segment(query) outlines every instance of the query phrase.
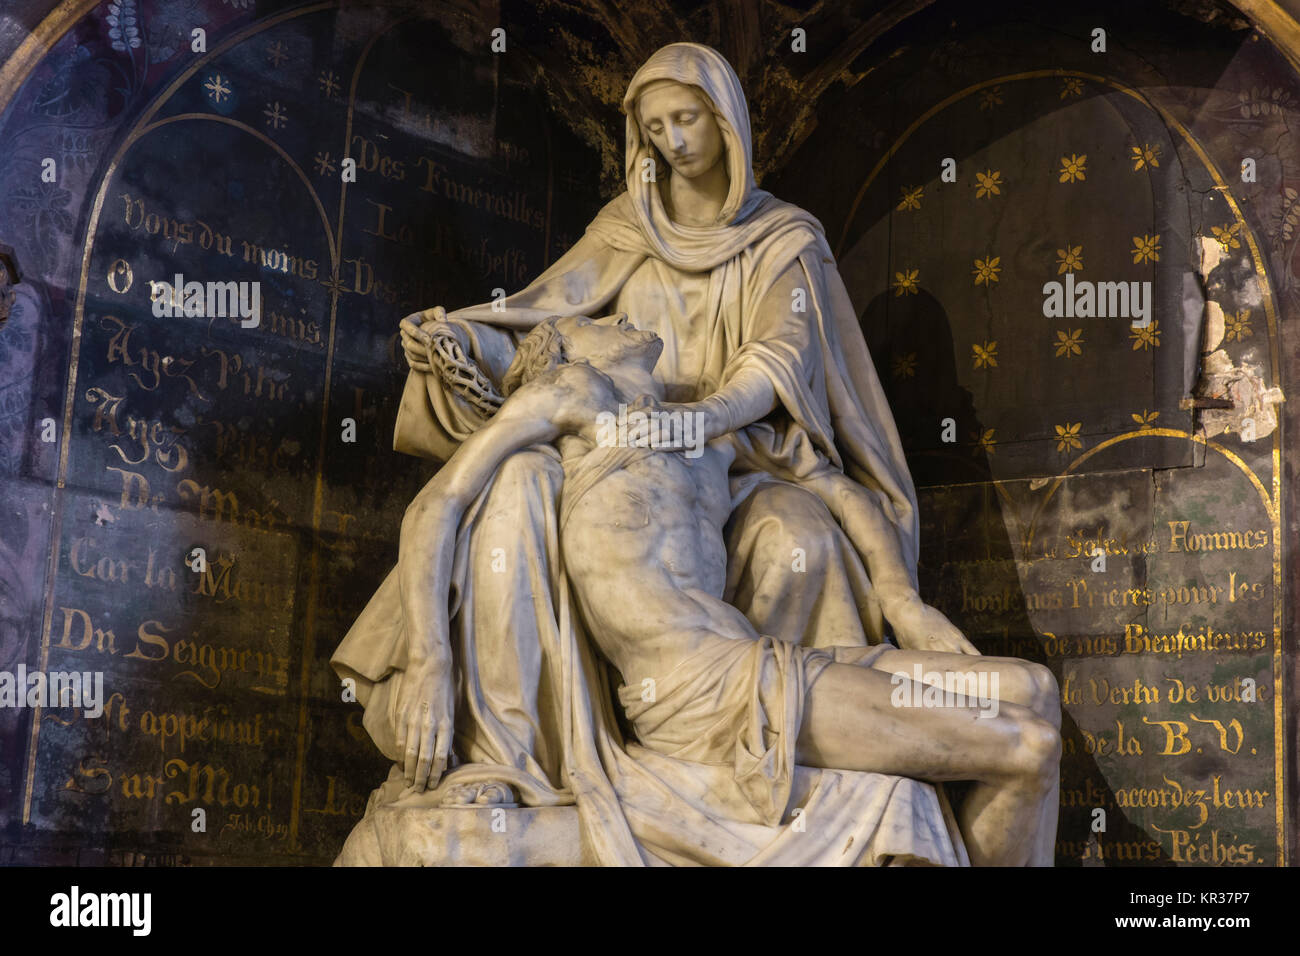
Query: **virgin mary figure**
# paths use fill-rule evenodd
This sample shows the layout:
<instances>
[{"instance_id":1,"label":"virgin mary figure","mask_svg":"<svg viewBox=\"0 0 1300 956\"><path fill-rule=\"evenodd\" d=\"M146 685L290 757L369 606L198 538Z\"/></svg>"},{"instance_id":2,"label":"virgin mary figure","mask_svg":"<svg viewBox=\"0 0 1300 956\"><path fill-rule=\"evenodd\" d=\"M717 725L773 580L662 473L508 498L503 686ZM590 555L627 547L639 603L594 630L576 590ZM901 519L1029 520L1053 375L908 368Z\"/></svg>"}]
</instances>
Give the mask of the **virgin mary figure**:
<instances>
[{"instance_id":1,"label":"virgin mary figure","mask_svg":"<svg viewBox=\"0 0 1300 956\"><path fill-rule=\"evenodd\" d=\"M626 93L626 190L601 210L576 245L526 288L500 301L447 312L437 307L403 320L403 338L411 368L394 436L397 450L444 461L490 417L505 373L527 331L551 315L625 313L638 328L656 332L665 345L654 374L671 402L706 416L709 439L734 442L725 598L764 636L816 648L866 648L885 643L890 595L915 597L918 527L916 499L895 425L819 221L755 186L748 110L737 76L720 53L695 43L674 43L657 51L633 76ZM446 595L451 652L455 662L454 699L434 702L455 724L448 766L414 773L405 741L413 713L433 692L411 649L428 636L411 633L403 617L400 576L394 569L331 659L339 674L354 680L369 734L396 766L371 803L436 806L463 802L467 787L478 799L537 807L576 805L588 857L601 864L875 864L904 861L956 865L968 862L961 837L935 786L897 775L796 766L794 755L805 685L790 679L783 706L752 705L753 762L775 777L789 799L776 817L756 812L731 768L650 750L637 743L616 704L619 675L595 651L569 593L558 545L557 510L564 474L556 449L541 444L510 455L475 499L456 532L452 592ZM872 494L890 531L892 563L874 562L813 489L811 479L827 469L838 469ZM960 635L917 649L973 653ZM418 555L403 542L402 562Z\"/></svg>"}]
</instances>

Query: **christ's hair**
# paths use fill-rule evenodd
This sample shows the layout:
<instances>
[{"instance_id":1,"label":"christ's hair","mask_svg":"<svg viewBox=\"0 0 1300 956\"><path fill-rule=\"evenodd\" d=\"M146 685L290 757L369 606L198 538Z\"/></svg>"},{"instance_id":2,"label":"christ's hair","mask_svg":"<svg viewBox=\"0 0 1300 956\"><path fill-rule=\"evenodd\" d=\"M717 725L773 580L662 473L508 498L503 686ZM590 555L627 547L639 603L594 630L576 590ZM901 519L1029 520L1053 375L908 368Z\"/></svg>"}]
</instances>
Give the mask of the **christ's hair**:
<instances>
[{"instance_id":1,"label":"christ's hair","mask_svg":"<svg viewBox=\"0 0 1300 956\"><path fill-rule=\"evenodd\" d=\"M565 363L567 359L565 337L557 330L556 324L561 317L557 315L543 319L520 343L513 359L502 380L502 393L508 397L516 390L544 373Z\"/></svg>"}]
</instances>

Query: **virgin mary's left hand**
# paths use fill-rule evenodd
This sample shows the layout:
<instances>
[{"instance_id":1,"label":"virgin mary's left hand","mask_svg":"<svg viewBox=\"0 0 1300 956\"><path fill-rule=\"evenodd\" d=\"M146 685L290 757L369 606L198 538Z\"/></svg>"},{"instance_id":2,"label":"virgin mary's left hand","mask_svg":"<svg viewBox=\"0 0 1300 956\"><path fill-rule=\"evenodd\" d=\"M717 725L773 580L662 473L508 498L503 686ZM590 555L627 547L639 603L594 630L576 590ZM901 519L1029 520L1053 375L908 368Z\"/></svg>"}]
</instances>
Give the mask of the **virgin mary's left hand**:
<instances>
[{"instance_id":1,"label":"virgin mary's left hand","mask_svg":"<svg viewBox=\"0 0 1300 956\"><path fill-rule=\"evenodd\" d=\"M912 594L900 600L884 602L884 615L893 628L896 640L900 647L907 650L954 653L979 656L979 651L943 613L922 601L919 595Z\"/></svg>"}]
</instances>

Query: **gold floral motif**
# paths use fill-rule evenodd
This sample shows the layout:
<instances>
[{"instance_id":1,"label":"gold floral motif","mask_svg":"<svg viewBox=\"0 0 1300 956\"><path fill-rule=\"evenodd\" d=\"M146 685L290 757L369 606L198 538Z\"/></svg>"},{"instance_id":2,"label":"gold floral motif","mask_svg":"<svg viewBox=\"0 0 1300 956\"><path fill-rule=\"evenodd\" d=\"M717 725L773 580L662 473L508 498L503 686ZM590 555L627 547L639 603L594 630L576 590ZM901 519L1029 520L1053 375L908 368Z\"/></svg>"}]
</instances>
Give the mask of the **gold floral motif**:
<instances>
[{"instance_id":1,"label":"gold floral motif","mask_svg":"<svg viewBox=\"0 0 1300 956\"><path fill-rule=\"evenodd\" d=\"M1061 156L1060 183L1069 183L1085 180L1087 154L1078 155L1072 154L1068 157Z\"/></svg>"},{"instance_id":2,"label":"gold floral motif","mask_svg":"<svg viewBox=\"0 0 1300 956\"><path fill-rule=\"evenodd\" d=\"M1072 273L1083 269L1082 253L1082 244L1072 247L1067 242L1066 247L1057 251L1058 275L1068 272Z\"/></svg>"},{"instance_id":3,"label":"gold floral motif","mask_svg":"<svg viewBox=\"0 0 1300 956\"><path fill-rule=\"evenodd\" d=\"M994 107L1003 104L1000 86L995 86L990 89L984 90L981 94L979 108L982 111L991 111Z\"/></svg>"},{"instance_id":4,"label":"gold floral motif","mask_svg":"<svg viewBox=\"0 0 1300 956\"><path fill-rule=\"evenodd\" d=\"M1055 356L1068 358L1072 355L1081 355L1083 342L1082 335L1082 328L1068 332L1058 330L1055 351Z\"/></svg>"},{"instance_id":5,"label":"gold floral motif","mask_svg":"<svg viewBox=\"0 0 1300 956\"><path fill-rule=\"evenodd\" d=\"M975 285L985 284L989 285L999 281L1000 257L989 256L982 260L978 258L974 260L975 269L973 271Z\"/></svg>"},{"instance_id":6,"label":"gold floral motif","mask_svg":"<svg viewBox=\"0 0 1300 956\"><path fill-rule=\"evenodd\" d=\"M1134 257L1133 264L1145 263L1159 260L1160 234L1153 235L1133 236L1134 247L1131 251Z\"/></svg>"},{"instance_id":7,"label":"gold floral motif","mask_svg":"<svg viewBox=\"0 0 1300 956\"><path fill-rule=\"evenodd\" d=\"M918 289L917 282L919 270L913 269L896 272L895 279L893 284L896 291L896 296L902 296L905 294L918 294Z\"/></svg>"},{"instance_id":8,"label":"gold floral motif","mask_svg":"<svg viewBox=\"0 0 1300 956\"><path fill-rule=\"evenodd\" d=\"M1064 453L1072 449L1082 449L1082 442L1078 436L1081 428L1081 422L1071 424L1067 422L1064 426L1056 424L1057 451Z\"/></svg>"},{"instance_id":9,"label":"gold floral motif","mask_svg":"<svg viewBox=\"0 0 1300 956\"><path fill-rule=\"evenodd\" d=\"M973 454L978 455L981 449L990 456L994 454L997 441L994 436L995 432L995 428L989 428L981 433L980 431L972 432L971 437L976 446L972 450Z\"/></svg>"},{"instance_id":10,"label":"gold floral motif","mask_svg":"<svg viewBox=\"0 0 1300 956\"><path fill-rule=\"evenodd\" d=\"M1133 350L1143 349L1149 350L1160 345L1160 332L1158 328L1158 320L1152 320L1148 326L1143 328L1133 328L1130 333L1133 340Z\"/></svg>"},{"instance_id":11,"label":"gold floral motif","mask_svg":"<svg viewBox=\"0 0 1300 956\"><path fill-rule=\"evenodd\" d=\"M1159 168L1159 158L1161 154L1161 147L1157 144L1144 144L1140 146L1132 146L1130 159L1134 162L1133 172L1139 171L1145 166L1149 168Z\"/></svg>"},{"instance_id":12,"label":"gold floral motif","mask_svg":"<svg viewBox=\"0 0 1300 956\"><path fill-rule=\"evenodd\" d=\"M987 195L1000 195L1000 187L1006 184L1001 179L1001 171L993 170L987 170L983 173L977 173L976 177L979 183L976 193L977 198L983 198Z\"/></svg>"},{"instance_id":13,"label":"gold floral motif","mask_svg":"<svg viewBox=\"0 0 1300 956\"><path fill-rule=\"evenodd\" d=\"M895 357L892 364L892 373L894 378L911 378L915 376L915 372L917 365L917 357L915 352L911 352Z\"/></svg>"},{"instance_id":14,"label":"gold floral motif","mask_svg":"<svg viewBox=\"0 0 1300 956\"><path fill-rule=\"evenodd\" d=\"M1131 413L1131 418L1139 425L1141 430L1145 430L1150 429L1155 421L1161 413L1157 411L1154 412L1144 409L1141 414L1135 413Z\"/></svg>"},{"instance_id":15,"label":"gold floral motif","mask_svg":"<svg viewBox=\"0 0 1300 956\"><path fill-rule=\"evenodd\" d=\"M1083 93L1082 79L1077 77L1067 77L1063 79L1062 88L1060 92L1060 99L1064 100L1070 97L1081 97Z\"/></svg>"},{"instance_id":16,"label":"gold floral motif","mask_svg":"<svg viewBox=\"0 0 1300 956\"><path fill-rule=\"evenodd\" d=\"M1216 226L1211 228L1215 239L1222 245L1225 251L1238 248L1240 247L1240 241L1238 237L1241 227L1241 222L1234 222L1226 228Z\"/></svg>"},{"instance_id":17,"label":"gold floral motif","mask_svg":"<svg viewBox=\"0 0 1300 956\"><path fill-rule=\"evenodd\" d=\"M996 357L997 353L997 341L988 341L982 344L972 344L974 369L997 367Z\"/></svg>"},{"instance_id":18,"label":"gold floral motif","mask_svg":"<svg viewBox=\"0 0 1300 956\"><path fill-rule=\"evenodd\" d=\"M923 187L920 186L916 187L901 187L901 200L896 208L898 211L913 210L917 210L921 209L920 200L923 194Z\"/></svg>"},{"instance_id":19,"label":"gold floral motif","mask_svg":"<svg viewBox=\"0 0 1300 956\"><path fill-rule=\"evenodd\" d=\"M1225 317L1225 329L1227 341L1244 341L1245 338L1253 335L1250 323L1251 310L1245 309L1229 314Z\"/></svg>"}]
</instances>

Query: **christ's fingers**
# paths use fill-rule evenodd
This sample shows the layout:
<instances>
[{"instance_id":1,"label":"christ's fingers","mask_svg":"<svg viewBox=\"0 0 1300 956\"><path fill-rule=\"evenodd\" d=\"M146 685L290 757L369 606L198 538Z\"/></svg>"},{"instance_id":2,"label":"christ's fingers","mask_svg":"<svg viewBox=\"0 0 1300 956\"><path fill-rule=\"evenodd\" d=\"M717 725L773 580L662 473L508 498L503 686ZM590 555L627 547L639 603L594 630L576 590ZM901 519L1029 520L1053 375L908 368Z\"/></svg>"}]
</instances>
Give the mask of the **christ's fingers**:
<instances>
[{"instance_id":1,"label":"christ's fingers","mask_svg":"<svg viewBox=\"0 0 1300 956\"><path fill-rule=\"evenodd\" d=\"M420 732L419 722L421 717L417 714L410 714L406 721L405 745L404 750L404 779L407 787L417 786L416 771L419 760Z\"/></svg>"},{"instance_id":2,"label":"christ's fingers","mask_svg":"<svg viewBox=\"0 0 1300 956\"><path fill-rule=\"evenodd\" d=\"M452 729L450 725L445 723L440 723L437 730L437 734L433 752L434 758L430 773L430 782L436 786L437 782L445 771L451 747Z\"/></svg>"},{"instance_id":3,"label":"christ's fingers","mask_svg":"<svg viewBox=\"0 0 1300 956\"><path fill-rule=\"evenodd\" d=\"M405 750L406 735L406 725L405 721L398 721L394 729L394 740L397 753L403 754ZM404 777L406 776L405 767L403 762L403 769Z\"/></svg>"},{"instance_id":4,"label":"christ's fingers","mask_svg":"<svg viewBox=\"0 0 1300 956\"><path fill-rule=\"evenodd\" d=\"M421 729L418 759L415 771L415 786L418 792L426 789L431 781L430 776L430 770L434 754L434 729L431 724L427 724Z\"/></svg>"}]
</instances>

